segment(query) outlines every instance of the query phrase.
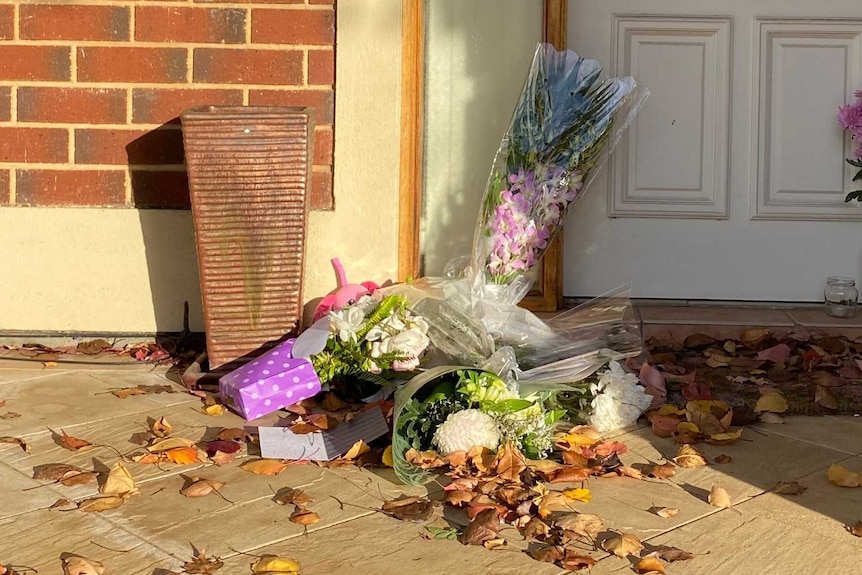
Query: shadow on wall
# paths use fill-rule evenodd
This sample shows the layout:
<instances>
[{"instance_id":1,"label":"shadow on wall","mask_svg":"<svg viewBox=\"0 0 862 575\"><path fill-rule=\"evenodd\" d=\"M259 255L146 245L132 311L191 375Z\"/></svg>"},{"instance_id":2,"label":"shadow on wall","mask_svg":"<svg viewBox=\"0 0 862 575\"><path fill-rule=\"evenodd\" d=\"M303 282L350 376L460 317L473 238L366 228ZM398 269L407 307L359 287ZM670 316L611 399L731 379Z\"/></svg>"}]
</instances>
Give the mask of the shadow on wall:
<instances>
[{"instance_id":1,"label":"shadow on wall","mask_svg":"<svg viewBox=\"0 0 862 575\"><path fill-rule=\"evenodd\" d=\"M126 146L132 185L132 204L137 208L145 250L156 329L160 333L177 333L187 328L194 332L200 332L204 330L199 277L187 177L183 163L182 133L176 123L169 123L131 142ZM186 302L189 310L187 318L184 310Z\"/></svg>"}]
</instances>

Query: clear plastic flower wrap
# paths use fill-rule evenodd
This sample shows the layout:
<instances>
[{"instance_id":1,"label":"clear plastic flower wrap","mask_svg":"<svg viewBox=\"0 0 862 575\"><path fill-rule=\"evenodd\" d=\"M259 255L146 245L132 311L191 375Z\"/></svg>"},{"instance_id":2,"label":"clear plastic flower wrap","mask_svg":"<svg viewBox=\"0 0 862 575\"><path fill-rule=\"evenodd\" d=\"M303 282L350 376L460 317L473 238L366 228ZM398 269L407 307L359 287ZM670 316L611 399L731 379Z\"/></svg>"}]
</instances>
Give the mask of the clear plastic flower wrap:
<instances>
[{"instance_id":1,"label":"clear plastic flower wrap","mask_svg":"<svg viewBox=\"0 0 862 575\"><path fill-rule=\"evenodd\" d=\"M583 195L649 94L632 78L608 78L597 61L582 58L571 50L559 51L549 44L539 44L509 127L496 154L483 197L474 238L473 252L468 275L472 279L473 301L517 303L527 294L534 280L534 270L548 246L560 231L571 208Z\"/></svg>"}]
</instances>

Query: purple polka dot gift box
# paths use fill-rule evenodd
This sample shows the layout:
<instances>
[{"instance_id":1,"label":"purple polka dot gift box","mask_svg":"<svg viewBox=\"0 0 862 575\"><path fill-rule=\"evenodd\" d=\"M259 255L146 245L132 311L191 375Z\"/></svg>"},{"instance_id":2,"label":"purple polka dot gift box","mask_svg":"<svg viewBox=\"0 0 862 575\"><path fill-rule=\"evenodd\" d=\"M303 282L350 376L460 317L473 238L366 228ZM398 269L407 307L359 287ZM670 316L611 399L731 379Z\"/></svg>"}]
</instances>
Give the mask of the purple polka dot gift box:
<instances>
[{"instance_id":1,"label":"purple polka dot gift box","mask_svg":"<svg viewBox=\"0 0 862 575\"><path fill-rule=\"evenodd\" d=\"M293 358L294 338L280 344L265 354L253 360L219 379L219 390L223 401L248 420L256 419L318 394L321 390L321 383L311 363L306 358Z\"/></svg>"}]
</instances>

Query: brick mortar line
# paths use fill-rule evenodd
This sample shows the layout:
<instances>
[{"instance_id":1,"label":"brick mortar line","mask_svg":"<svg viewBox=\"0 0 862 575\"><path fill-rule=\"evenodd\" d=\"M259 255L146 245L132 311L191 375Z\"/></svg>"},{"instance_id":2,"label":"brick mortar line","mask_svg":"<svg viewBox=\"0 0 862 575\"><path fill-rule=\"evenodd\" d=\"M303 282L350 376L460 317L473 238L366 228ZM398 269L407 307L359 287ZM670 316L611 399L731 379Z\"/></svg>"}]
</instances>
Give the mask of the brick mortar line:
<instances>
[{"instance_id":1,"label":"brick mortar line","mask_svg":"<svg viewBox=\"0 0 862 575\"><path fill-rule=\"evenodd\" d=\"M68 146L67 155L67 162L74 163L75 159L75 141L76 137L74 128L69 127L66 128L67 132L67 142Z\"/></svg>"},{"instance_id":2,"label":"brick mortar line","mask_svg":"<svg viewBox=\"0 0 862 575\"><path fill-rule=\"evenodd\" d=\"M9 205L15 205L17 201L17 171L14 169L10 169L9 172Z\"/></svg>"},{"instance_id":3,"label":"brick mortar line","mask_svg":"<svg viewBox=\"0 0 862 575\"><path fill-rule=\"evenodd\" d=\"M0 162L0 167L8 169L12 171L20 170L59 171L110 171L125 172L130 170L155 172L159 171L166 172L182 172L186 170L185 164L90 164L60 163L33 163L11 162Z\"/></svg>"},{"instance_id":4,"label":"brick mortar line","mask_svg":"<svg viewBox=\"0 0 862 575\"><path fill-rule=\"evenodd\" d=\"M329 91L334 91L334 85L324 84L307 85L303 84L261 84L239 83L232 84L195 82L185 83L146 83L113 81L107 82L73 82L69 80L60 81L20 80L0 80L0 87L35 87L56 88L125 89L129 88L136 89L195 90L240 90L247 89L251 90L300 91L316 92Z\"/></svg>"},{"instance_id":5,"label":"brick mortar line","mask_svg":"<svg viewBox=\"0 0 862 575\"><path fill-rule=\"evenodd\" d=\"M128 130L131 129L137 131L152 131L156 130L177 131L181 130L181 126L172 124L152 123L121 124L117 123L94 124L67 122L44 122L14 121L12 122L0 122L0 128L19 128L24 129L28 128L37 129L65 129L69 128L74 129Z\"/></svg>"},{"instance_id":6,"label":"brick mortar line","mask_svg":"<svg viewBox=\"0 0 862 575\"><path fill-rule=\"evenodd\" d=\"M187 52L186 57L186 82L190 84L194 84L194 49L190 48L186 48Z\"/></svg>"},{"instance_id":7,"label":"brick mortar line","mask_svg":"<svg viewBox=\"0 0 862 575\"><path fill-rule=\"evenodd\" d=\"M246 8L245 13L246 17L245 26L245 41L248 45L252 43L252 8Z\"/></svg>"},{"instance_id":8,"label":"brick mortar line","mask_svg":"<svg viewBox=\"0 0 862 575\"><path fill-rule=\"evenodd\" d=\"M203 48L215 48L233 51L241 51L251 49L256 49L278 51L294 51L311 50L330 51L334 50L334 44L265 43L244 43L229 44L217 42L191 42L153 41L83 40L48 39L44 40L17 40L0 42L0 47L48 47L71 48L81 47L124 48L184 49Z\"/></svg>"}]
</instances>

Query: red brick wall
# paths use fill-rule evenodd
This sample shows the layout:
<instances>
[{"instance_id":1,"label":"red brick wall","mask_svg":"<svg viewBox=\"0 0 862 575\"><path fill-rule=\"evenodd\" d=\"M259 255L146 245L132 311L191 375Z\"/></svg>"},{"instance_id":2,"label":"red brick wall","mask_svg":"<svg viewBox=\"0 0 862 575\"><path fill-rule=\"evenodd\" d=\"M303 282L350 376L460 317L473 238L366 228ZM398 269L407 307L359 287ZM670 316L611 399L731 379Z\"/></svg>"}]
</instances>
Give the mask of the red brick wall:
<instances>
[{"instance_id":1,"label":"red brick wall","mask_svg":"<svg viewBox=\"0 0 862 575\"><path fill-rule=\"evenodd\" d=\"M156 207L187 208L189 204L178 115L187 108L207 104L308 106L315 109L316 122L312 208L331 209L334 107L335 0L179 0L167 1L103 0L80 2L0 1L0 205Z\"/></svg>"}]
</instances>

